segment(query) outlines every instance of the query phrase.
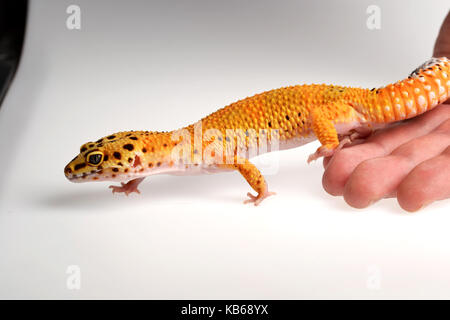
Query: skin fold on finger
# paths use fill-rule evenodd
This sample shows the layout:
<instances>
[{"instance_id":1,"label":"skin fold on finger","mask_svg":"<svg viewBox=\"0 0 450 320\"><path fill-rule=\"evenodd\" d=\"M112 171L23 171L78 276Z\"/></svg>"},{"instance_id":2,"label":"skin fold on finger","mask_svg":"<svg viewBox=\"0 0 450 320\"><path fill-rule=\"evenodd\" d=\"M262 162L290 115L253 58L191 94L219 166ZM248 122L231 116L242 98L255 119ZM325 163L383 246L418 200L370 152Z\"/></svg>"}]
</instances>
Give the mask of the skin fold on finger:
<instances>
[{"instance_id":1,"label":"skin fold on finger","mask_svg":"<svg viewBox=\"0 0 450 320\"><path fill-rule=\"evenodd\" d=\"M440 126L428 134L414 139L400 146L387 156L367 160L358 165L346 183L344 190L344 199L350 206L358 208L363 208L378 200L395 195L398 186L402 181L418 164L441 154L450 144L450 120L448 120Z\"/></svg>"},{"instance_id":2,"label":"skin fold on finger","mask_svg":"<svg viewBox=\"0 0 450 320\"><path fill-rule=\"evenodd\" d=\"M412 212L420 209L428 204L437 200L442 200L450 197L450 146L441 155L423 162L412 170L410 174L405 178L398 188L397 195L399 205L405 210Z\"/></svg>"},{"instance_id":3,"label":"skin fold on finger","mask_svg":"<svg viewBox=\"0 0 450 320\"><path fill-rule=\"evenodd\" d=\"M384 156L389 154L398 146L412 139L426 134L438 126L444 120L450 118L450 107L447 105L442 105L424 114L399 125L381 130L377 132L372 136L367 139L365 143L360 144L347 148L343 148L330 159L325 160L325 170L322 181L324 189L331 195L343 195L345 185L350 175L359 164L368 159Z\"/></svg>"}]
</instances>

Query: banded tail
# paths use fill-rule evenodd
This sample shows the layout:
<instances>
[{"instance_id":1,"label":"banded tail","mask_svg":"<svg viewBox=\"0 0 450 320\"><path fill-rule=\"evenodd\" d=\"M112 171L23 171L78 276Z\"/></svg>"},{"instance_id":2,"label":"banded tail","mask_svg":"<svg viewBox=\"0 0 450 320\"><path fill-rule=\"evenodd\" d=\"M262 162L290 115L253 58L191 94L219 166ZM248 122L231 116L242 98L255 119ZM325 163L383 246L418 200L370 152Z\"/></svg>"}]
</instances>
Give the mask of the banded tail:
<instances>
[{"instance_id":1,"label":"banded tail","mask_svg":"<svg viewBox=\"0 0 450 320\"><path fill-rule=\"evenodd\" d=\"M369 97L369 113L372 121L377 122L385 122L387 123L411 118L432 109L447 100L450 95L450 60L445 57L439 58L432 58L420 66L411 73L408 78L375 90L373 88Z\"/></svg>"}]
</instances>

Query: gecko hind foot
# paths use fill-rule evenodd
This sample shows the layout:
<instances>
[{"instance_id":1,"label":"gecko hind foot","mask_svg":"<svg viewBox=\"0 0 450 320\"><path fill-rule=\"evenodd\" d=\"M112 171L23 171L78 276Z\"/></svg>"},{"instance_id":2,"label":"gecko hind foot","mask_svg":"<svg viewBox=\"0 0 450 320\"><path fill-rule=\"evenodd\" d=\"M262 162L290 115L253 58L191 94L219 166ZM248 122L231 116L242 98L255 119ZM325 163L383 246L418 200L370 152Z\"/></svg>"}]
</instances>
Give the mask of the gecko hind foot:
<instances>
[{"instance_id":1,"label":"gecko hind foot","mask_svg":"<svg viewBox=\"0 0 450 320\"><path fill-rule=\"evenodd\" d=\"M307 163L309 163L322 157L328 157L332 156L335 152L337 148L329 149L328 147L320 146L315 153L311 154L308 158Z\"/></svg>"},{"instance_id":2,"label":"gecko hind foot","mask_svg":"<svg viewBox=\"0 0 450 320\"><path fill-rule=\"evenodd\" d=\"M257 206L266 198L272 195L274 195L277 193L273 192L268 192L268 191L262 194L261 193L256 196L255 196L249 192L248 191L247 196L251 199L244 200L244 204L252 203L256 206Z\"/></svg>"},{"instance_id":3,"label":"gecko hind foot","mask_svg":"<svg viewBox=\"0 0 450 320\"><path fill-rule=\"evenodd\" d=\"M309 163L322 157L330 157L334 155L338 150L342 149L345 145L350 144L355 140L351 138L353 137L351 136L345 136L340 140L339 145L333 148L329 148L325 146L323 146L319 147L315 153L310 155L308 158L307 162Z\"/></svg>"}]
</instances>

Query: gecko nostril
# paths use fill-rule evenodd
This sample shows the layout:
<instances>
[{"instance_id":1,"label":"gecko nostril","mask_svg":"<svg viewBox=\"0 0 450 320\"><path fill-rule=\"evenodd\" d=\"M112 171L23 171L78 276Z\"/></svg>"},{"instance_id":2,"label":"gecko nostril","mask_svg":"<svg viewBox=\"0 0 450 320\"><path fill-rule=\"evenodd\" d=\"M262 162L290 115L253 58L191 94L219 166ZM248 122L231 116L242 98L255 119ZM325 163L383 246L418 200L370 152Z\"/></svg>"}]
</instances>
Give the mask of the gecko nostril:
<instances>
[{"instance_id":1,"label":"gecko nostril","mask_svg":"<svg viewBox=\"0 0 450 320\"><path fill-rule=\"evenodd\" d=\"M68 166L66 166L64 170L65 173L68 174L72 173L72 169Z\"/></svg>"}]
</instances>

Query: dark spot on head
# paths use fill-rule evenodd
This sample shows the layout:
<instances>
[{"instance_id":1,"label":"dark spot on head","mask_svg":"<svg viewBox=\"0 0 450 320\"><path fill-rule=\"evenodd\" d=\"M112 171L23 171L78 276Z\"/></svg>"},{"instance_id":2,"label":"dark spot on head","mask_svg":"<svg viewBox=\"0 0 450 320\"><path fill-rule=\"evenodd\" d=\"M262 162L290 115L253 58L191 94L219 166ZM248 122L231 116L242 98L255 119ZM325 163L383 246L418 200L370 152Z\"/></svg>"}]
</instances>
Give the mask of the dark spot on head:
<instances>
[{"instance_id":1,"label":"dark spot on head","mask_svg":"<svg viewBox=\"0 0 450 320\"><path fill-rule=\"evenodd\" d=\"M130 163L134 160L130 157L128 159L129 164Z\"/></svg>"},{"instance_id":2,"label":"dark spot on head","mask_svg":"<svg viewBox=\"0 0 450 320\"><path fill-rule=\"evenodd\" d=\"M301 113L299 111L298 114L299 118L301 115Z\"/></svg>"},{"instance_id":3,"label":"dark spot on head","mask_svg":"<svg viewBox=\"0 0 450 320\"><path fill-rule=\"evenodd\" d=\"M96 177L91 178L94 180L98 180L100 178Z\"/></svg>"},{"instance_id":4,"label":"dark spot on head","mask_svg":"<svg viewBox=\"0 0 450 320\"><path fill-rule=\"evenodd\" d=\"M127 173L129 169L127 168L123 171L126 173Z\"/></svg>"},{"instance_id":5,"label":"dark spot on head","mask_svg":"<svg viewBox=\"0 0 450 320\"><path fill-rule=\"evenodd\" d=\"M103 147L103 143L98 143L96 147L99 147L97 148L102 147Z\"/></svg>"},{"instance_id":6,"label":"dark spot on head","mask_svg":"<svg viewBox=\"0 0 450 320\"><path fill-rule=\"evenodd\" d=\"M121 159L121 155L120 152L114 152L113 154L114 158L120 160Z\"/></svg>"},{"instance_id":7,"label":"dark spot on head","mask_svg":"<svg viewBox=\"0 0 450 320\"><path fill-rule=\"evenodd\" d=\"M122 162L120 162L116 163L120 166L123 166Z\"/></svg>"},{"instance_id":8,"label":"dark spot on head","mask_svg":"<svg viewBox=\"0 0 450 320\"><path fill-rule=\"evenodd\" d=\"M105 154L104 157L103 161L108 161L109 158L108 155Z\"/></svg>"},{"instance_id":9,"label":"dark spot on head","mask_svg":"<svg viewBox=\"0 0 450 320\"><path fill-rule=\"evenodd\" d=\"M113 172L117 172L120 170L117 168L113 168L112 170Z\"/></svg>"},{"instance_id":10,"label":"dark spot on head","mask_svg":"<svg viewBox=\"0 0 450 320\"><path fill-rule=\"evenodd\" d=\"M272 125L270 121L268 123L269 128L270 127L272 127Z\"/></svg>"},{"instance_id":11,"label":"dark spot on head","mask_svg":"<svg viewBox=\"0 0 450 320\"><path fill-rule=\"evenodd\" d=\"M86 147L82 147L80 150L80 153L82 153L86 151L88 149Z\"/></svg>"},{"instance_id":12,"label":"dark spot on head","mask_svg":"<svg viewBox=\"0 0 450 320\"><path fill-rule=\"evenodd\" d=\"M84 163L78 163L80 164L76 164L74 168L76 170L78 170L86 167L86 164Z\"/></svg>"},{"instance_id":13,"label":"dark spot on head","mask_svg":"<svg viewBox=\"0 0 450 320\"><path fill-rule=\"evenodd\" d=\"M167 143L165 143L164 142L163 147L167 147Z\"/></svg>"},{"instance_id":14,"label":"dark spot on head","mask_svg":"<svg viewBox=\"0 0 450 320\"><path fill-rule=\"evenodd\" d=\"M122 147L127 150L132 151L134 148L133 144L126 144Z\"/></svg>"},{"instance_id":15,"label":"dark spot on head","mask_svg":"<svg viewBox=\"0 0 450 320\"><path fill-rule=\"evenodd\" d=\"M290 120L289 115L287 115L285 116L286 120L289 120L289 118Z\"/></svg>"},{"instance_id":16,"label":"dark spot on head","mask_svg":"<svg viewBox=\"0 0 450 320\"><path fill-rule=\"evenodd\" d=\"M117 176L114 174L112 174L112 178L115 178Z\"/></svg>"},{"instance_id":17,"label":"dark spot on head","mask_svg":"<svg viewBox=\"0 0 450 320\"><path fill-rule=\"evenodd\" d=\"M97 170L91 170L91 174L94 174L96 171Z\"/></svg>"},{"instance_id":18,"label":"dark spot on head","mask_svg":"<svg viewBox=\"0 0 450 320\"><path fill-rule=\"evenodd\" d=\"M103 172L103 170L99 170L98 173L98 174L102 174Z\"/></svg>"},{"instance_id":19,"label":"dark spot on head","mask_svg":"<svg viewBox=\"0 0 450 320\"><path fill-rule=\"evenodd\" d=\"M106 138L110 140L111 140L117 137L115 135L111 135Z\"/></svg>"},{"instance_id":20,"label":"dark spot on head","mask_svg":"<svg viewBox=\"0 0 450 320\"><path fill-rule=\"evenodd\" d=\"M139 172L143 172L144 170L144 168L141 168L139 171Z\"/></svg>"},{"instance_id":21,"label":"dark spot on head","mask_svg":"<svg viewBox=\"0 0 450 320\"><path fill-rule=\"evenodd\" d=\"M99 143L103 141L103 138L100 138L100 139L95 142L98 143Z\"/></svg>"},{"instance_id":22,"label":"dark spot on head","mask_svg":"<svg viewBox=\"0 0 450 320\"><path fill-rule=\"evenodd\" d=\"M146 153L147 151L148 150L144 147L142 150L143 153Z\"/></svg>"},{"instance_id":23,"label":"dark spot on head","mask_svg":"<svg viewBox=\"0 0 450 320\"><path fill-rule=\"evenodd\" d=\"M89 148L93 148L94 146L94 144L89 144Z\"/></svg>"},{"instance_id":24,"label":"dark spot on head","mask_svg":"<svg viewBox=\"0 0 450 320\"><path fill-rule=\"evenodd\" d=\"M138 138L133 136L129 138L132 140L136 140L134 141L138 140Z\"/></svg>"},{"instance_id":25,"label":"dark spot on head","mask_svg":"<svg viewBox=\"0 0 450 320\"><path fill-rule=\"evenodd\" d=\"M148 165L150 168L153 167L153 163L149 163Z\"/></svg>"},{"instance_id":26,"label":"dark spot on head","mask_svg":"<svg viewBox=\"0 0 450 320\"><path fill-rule=\"evenodd\" d=\"M133 134L130 133L126 134L125 138L126 137L128 137L132 135Z\"/></svg>"}]
</instances>

